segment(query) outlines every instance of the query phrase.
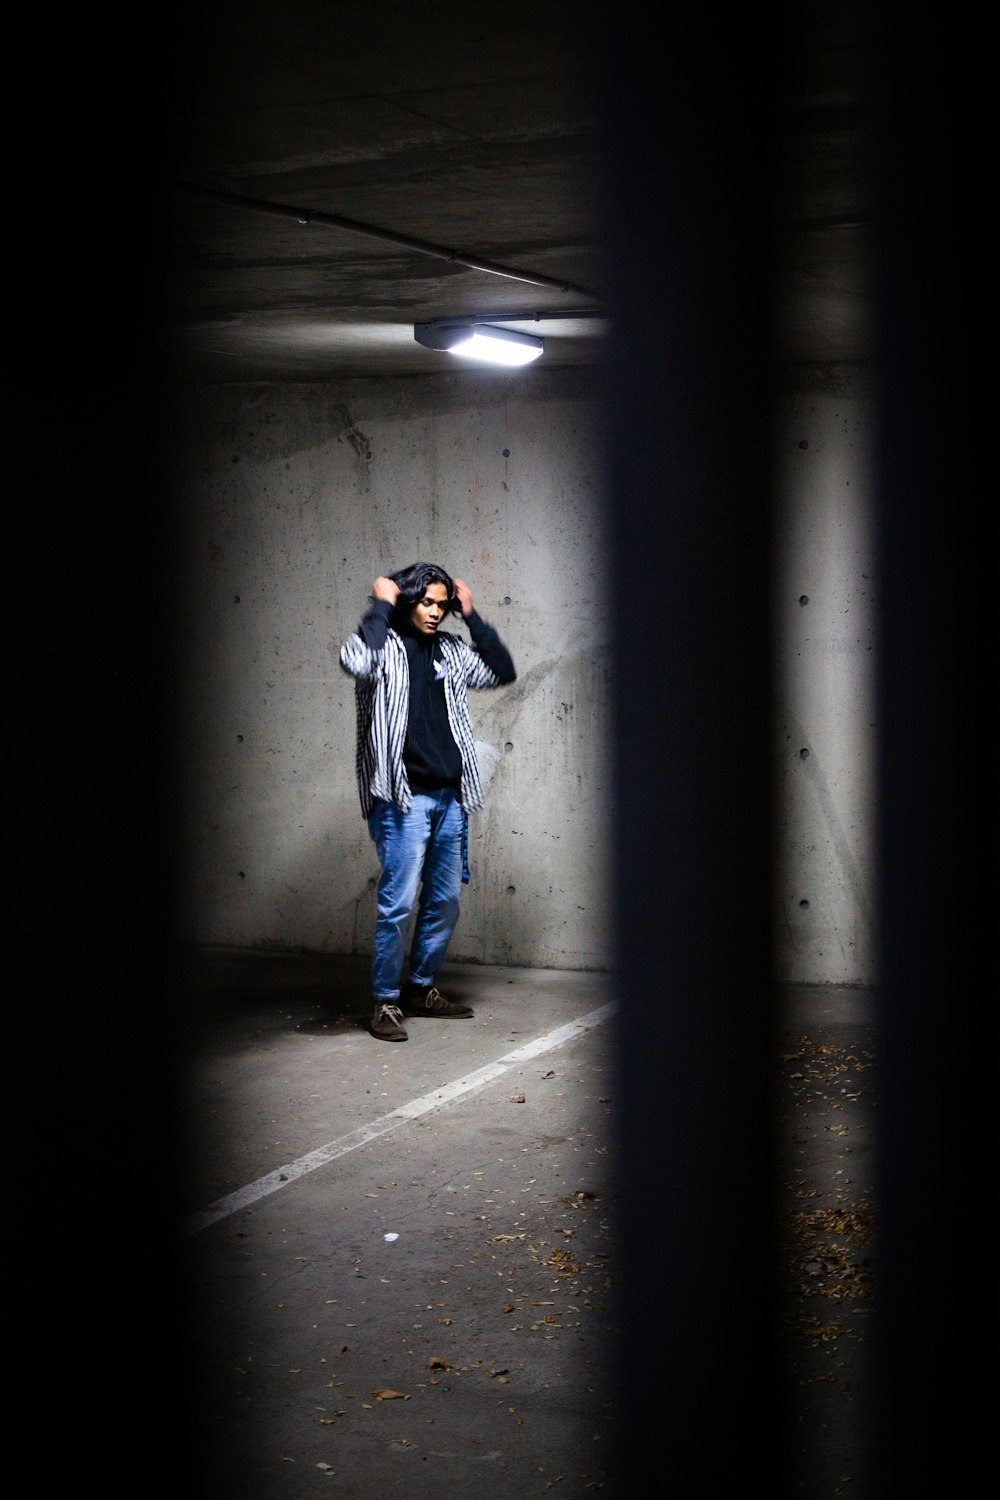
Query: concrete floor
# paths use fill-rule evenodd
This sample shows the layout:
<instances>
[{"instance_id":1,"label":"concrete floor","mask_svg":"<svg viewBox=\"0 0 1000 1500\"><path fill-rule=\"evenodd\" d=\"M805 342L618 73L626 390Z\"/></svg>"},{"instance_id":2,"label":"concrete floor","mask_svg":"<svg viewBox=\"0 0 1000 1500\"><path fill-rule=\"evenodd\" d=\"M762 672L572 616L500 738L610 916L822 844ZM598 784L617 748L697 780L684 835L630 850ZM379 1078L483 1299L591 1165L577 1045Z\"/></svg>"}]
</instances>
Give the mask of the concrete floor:
<instances>
[{"instance_id":1,"label":"concrete floor","mask_svg":"<svg viewBox=\"0 0 1000 1500\"><path fill-rule=\"evenodd\" d=\"M321 1494L344 1500L436 1500L443 1494L517 1500L534 1494L627 1493L615 1462L615 1421L624 1398L614 1379L616 1166L612 983L608 975L453 965L438 977L442 989L475 1005L471 1021L410 1021L407 1044L380 1043L366 1033L367 963L359 959L214 951L189 955L178 1073L180 1115L185 1124L181 1259L196 1335L191 1355L205 1493L222 1500L304 1500ZM875 1219L871 1203L875 1055L870 994L827 987L787 991L775 1071L783 1219L778 1257L787 1294L782 1347L789 1383L785 1471L772 1493L867 1500L866 1451L871 1399L869 1326Z\"/></svg>"}]
</instances>

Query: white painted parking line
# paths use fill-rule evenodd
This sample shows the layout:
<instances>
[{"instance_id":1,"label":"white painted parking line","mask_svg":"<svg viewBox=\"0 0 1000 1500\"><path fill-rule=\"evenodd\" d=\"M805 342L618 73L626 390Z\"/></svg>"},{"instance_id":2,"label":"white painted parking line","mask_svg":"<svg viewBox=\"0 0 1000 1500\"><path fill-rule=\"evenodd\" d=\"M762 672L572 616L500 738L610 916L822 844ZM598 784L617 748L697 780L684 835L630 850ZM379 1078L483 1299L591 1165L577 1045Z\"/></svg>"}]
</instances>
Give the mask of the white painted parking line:
<instances>
[{"instance_id":1,"label":"white painted parking line","mask_svg":"<svg viewBox=\"0 0 1000 1500\"><path fill-rule=\"evenodd\" d=\"M370 1142L394 1131L436 1108L440 1108L498 1078L515 1066L557 1049L575 1037L604 1023L615 1012L614 1004L608 1004L572 1022L568 1023L505 1055L498 1060L433 1091L408 1102L392 1112L280 1167L191 1215L186 1222L185 1233L193 1234L276 1192L309 1173Z\"/></svg>"}]
</instances>

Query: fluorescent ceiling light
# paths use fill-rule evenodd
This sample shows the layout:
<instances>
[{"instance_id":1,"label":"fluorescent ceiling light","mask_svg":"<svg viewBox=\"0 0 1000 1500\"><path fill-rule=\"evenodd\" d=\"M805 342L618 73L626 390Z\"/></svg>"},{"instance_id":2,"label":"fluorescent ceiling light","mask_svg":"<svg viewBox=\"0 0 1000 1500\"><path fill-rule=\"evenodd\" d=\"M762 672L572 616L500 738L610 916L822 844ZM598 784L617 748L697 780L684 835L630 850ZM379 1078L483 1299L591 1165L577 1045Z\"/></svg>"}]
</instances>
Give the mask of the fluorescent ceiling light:
<instances>
[{"instance_id":1,"label":"fluorescent ceiling light","mask_svg":"<svg viewBox=\"0 0 1000 1500\"><path fill-rule=\"evenodd\" d=\"M416 325L414 331L416 340L427 347L450 352L475 361L510 366L522 365L536 359L544 350L543 340L534 336L490 325L463 323L455 325L438 324Z\"/></svg>"},{"instance_id":2,"label":"fluorescent ceiling light","mask_svg":"<svg viewBox=\"0 0 1000 1500\"><path fill-rule=\"evenodd\" d=\"M503 328L479 325L466 330L467 337L462 341L452 345L450 352L472 360L511 366L526 364L540 356L544 349L543 339Z\"/></svg>"}]
</instances>

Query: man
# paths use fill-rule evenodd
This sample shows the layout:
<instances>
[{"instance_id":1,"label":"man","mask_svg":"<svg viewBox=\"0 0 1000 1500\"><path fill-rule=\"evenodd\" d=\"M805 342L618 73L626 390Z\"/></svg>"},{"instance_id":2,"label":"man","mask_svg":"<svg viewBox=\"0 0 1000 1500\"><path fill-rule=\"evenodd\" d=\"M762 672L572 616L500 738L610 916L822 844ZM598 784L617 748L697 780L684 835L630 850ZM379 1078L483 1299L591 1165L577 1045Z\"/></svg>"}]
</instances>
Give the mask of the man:
<instances>
[{"instance_id":1,"label":"man","mask_svg":"<svg viewBox=\"0 0 1000 1500\"><path fill-rule=\"evenodd\" d=\"M373 582L371 608L340 650L341 667L355 678L357 714L357 775L361 806L381 862L372 964L373 1014L368 1028L374 1037L388 1041L407 1041L403 1017L471 1018L472 1008L444 998L433 984L458 919L460 887L468 878L466 855L469 812L481 809L484 801L467 700L468 688L493 688L515 681L514 663L496 631L477 615L469 586L436 565L419 562ZM406 928L420 893L406 983L401 987ZM440 628L448 613L461 613L473 644Z\"/></svg>"}]
</instances>

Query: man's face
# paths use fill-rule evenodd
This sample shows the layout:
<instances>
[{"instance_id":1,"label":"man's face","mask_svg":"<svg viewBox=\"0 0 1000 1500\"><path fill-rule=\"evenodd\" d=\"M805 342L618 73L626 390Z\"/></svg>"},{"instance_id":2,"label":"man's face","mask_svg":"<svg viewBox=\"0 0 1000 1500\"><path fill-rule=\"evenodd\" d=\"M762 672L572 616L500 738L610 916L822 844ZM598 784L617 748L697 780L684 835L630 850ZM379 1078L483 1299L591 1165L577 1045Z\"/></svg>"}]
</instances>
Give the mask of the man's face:
<instances>
[{"instance_id":1,"label":"man's face","mask_svg":"<svg viewBox=\"0 0 1000 1500\"><path fill-rule=\"evenodd\" d=\"M417 631L430 635L435 633L445 614L448 598L447 586L440 582L432 582L427 587L421 599L411 607L410 618Z\"/></svg>"}]
</instances>

